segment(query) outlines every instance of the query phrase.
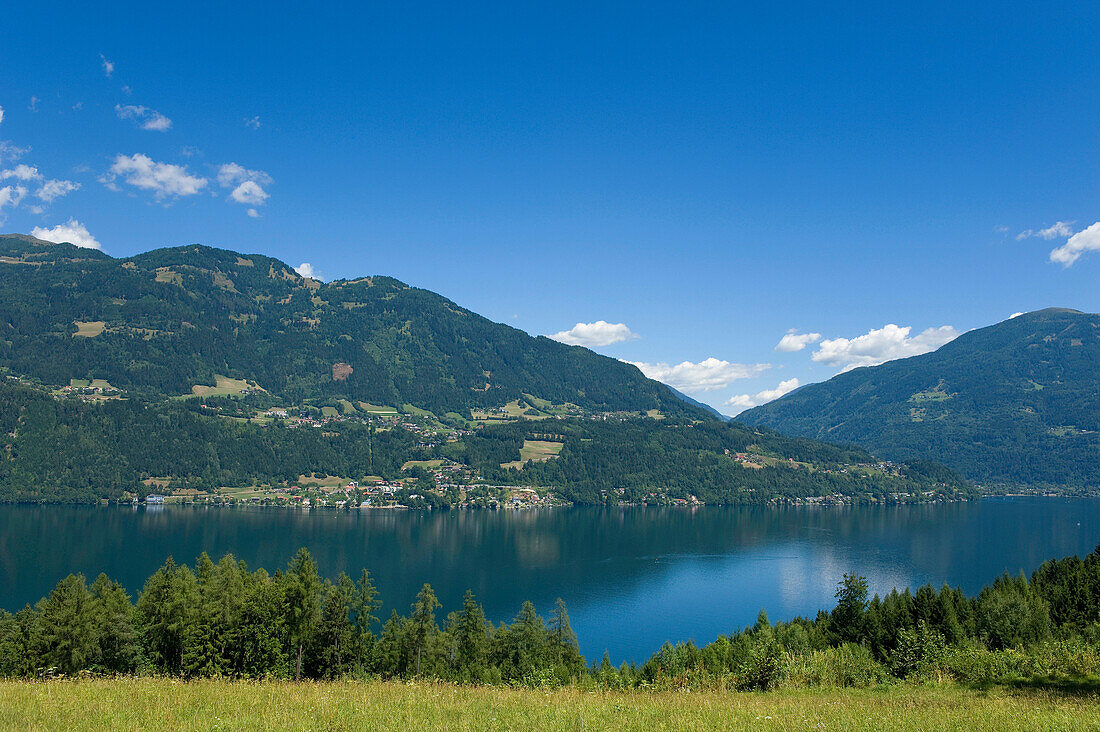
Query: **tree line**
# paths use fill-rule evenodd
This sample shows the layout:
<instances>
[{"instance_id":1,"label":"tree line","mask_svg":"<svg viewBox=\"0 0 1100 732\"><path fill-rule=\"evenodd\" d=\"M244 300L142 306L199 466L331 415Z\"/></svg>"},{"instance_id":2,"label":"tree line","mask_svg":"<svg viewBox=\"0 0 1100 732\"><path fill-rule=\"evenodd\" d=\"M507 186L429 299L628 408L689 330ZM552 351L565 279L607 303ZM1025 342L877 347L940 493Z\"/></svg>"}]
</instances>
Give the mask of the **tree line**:
<instances>
[{"instance_id":1,"label":"tree line","mask_svg":"<svg viewBox=\"0 0 1100 732\"><path fill-rule=\"evenodd\" d=\"M384 623L377 616L382 602L367 570L355 581L343 573L335 581L322 578L312 557L302 548L282 571L251 570L229 554L216 563L203 553L192 568L169 560L147 580L135 603L118 583L101 574L89 585L81 574L65 577L49 595L13 614L0 609L0 675L27 678L84 673L246 678L328 679L352 677L424 678L481 684L557 685L570 684L649 688L708 686L763 690L782 685L871 686L901 679L951 678L973 684L1094 678L1100 673L1100 547L1089 555L1045 562L1031 577L1002 575L972 598L958 589L923 587L869 598L866 579L847 574L838 585L834 609L772 625L763 610L755 624L700 647L691 642L665 645L643 664L612 665L608 656L589 667L580 653L564 602L559 599L546 620L526 601L511 622L494 625L469 591L460 607L438 622L440 602L426 583L404 616L394 610Z\"/></svg>"},{"instance_id":2,"label":"tree line","mask_svg":"<svg viewBox=\"0 0 1100 732\"><path fill-rule=\"evenodd\" d=\"M121 585L102 574L89 585L82 575L68 575L46 598L13 614L0 610L0 675L28 677L86 672L106 674L153 674L187 678L209 677L327 679L371 675L393 678L429 677L471 683L563 683L583 672L584 665L564 602L558 601L547 620L540 616L526 601L512 622L493 625L471 592L467 592L461 609L446 616L441 627L436 612L441 607L430 585L424 584L406 616L393 611L385 623L379 623L380 596L367 570L355 581L343 573L334 581L322 578L311 555L302 548L282 572L252 571L229 554L216 563L203 553L192 567L169 560L149 578L133 603Z\"/></svg>"}]
</instances>

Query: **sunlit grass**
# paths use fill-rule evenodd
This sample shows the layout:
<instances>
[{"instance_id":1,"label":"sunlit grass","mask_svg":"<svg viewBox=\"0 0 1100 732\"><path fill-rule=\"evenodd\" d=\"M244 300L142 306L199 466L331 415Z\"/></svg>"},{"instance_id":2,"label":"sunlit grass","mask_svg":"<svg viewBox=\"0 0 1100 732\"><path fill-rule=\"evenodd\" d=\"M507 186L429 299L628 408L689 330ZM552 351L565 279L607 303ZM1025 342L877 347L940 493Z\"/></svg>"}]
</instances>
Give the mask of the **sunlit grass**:
<instances>
[{"instance_id":1,"label":"sunlit grass","mask_svg":"<svg viewBox=\"0 0 1100 732\"><path fill-rule=\"evenodd\" d=\"M993 730L1008 729L1091 730L1100 728L1100 704L1096 697L1029 690L980 692L955 686L897 686L876 690L788 690L766 693L741 693L716 691L670 692L588 692L575 688L553 690L461 687L448 684L369 682L301 683L279 682L175 681L155 679L126 679L36 682L0 681L0 727L7 729L125 729L354 730L362 729L439 730L678 730L727 729L795 730L816 729L869 730Z\"/></svg>"}]
</instances>

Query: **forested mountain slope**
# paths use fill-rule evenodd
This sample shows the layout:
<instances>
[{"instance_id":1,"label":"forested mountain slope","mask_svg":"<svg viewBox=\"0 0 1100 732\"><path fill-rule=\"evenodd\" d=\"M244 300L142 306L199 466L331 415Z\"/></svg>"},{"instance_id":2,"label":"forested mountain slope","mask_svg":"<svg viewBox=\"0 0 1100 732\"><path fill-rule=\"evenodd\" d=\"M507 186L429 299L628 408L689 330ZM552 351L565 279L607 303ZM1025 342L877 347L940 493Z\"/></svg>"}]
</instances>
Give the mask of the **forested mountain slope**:
<instances>
[{"instance_id":1,"label":"forested mountain slope","mask_svg":"<svg viewBox=\"0 0 1100 732\"><path fill-rule=\"evenodd\" d=\"M0 240L0 501L66 501L127 500L160 491L191 500L234 501L242 488L251 502L279 502L290 497L336 503L329 495L301 495L308 480L339 483L344 507L364 501L413 506L495 505L516 499L508 487L525 486L519 500L552 490L555 499L585 504L692 502L762 503L781 498L836 500L939 500L970 496L972 488L938 465L885 464L870 454L720 421L628 364L489 321L433 293L382 276L325 283L301 277L277 259L197 246L156 250L127 259L17 235Z\"/></svg>"},{"instance_id":2,"label":"forested mountain slope","mask_svg":"<svg viewBox=\"0 0 1100 732\"><path fill-rule=\"evenodd\" d=\"M822 383L805 386L772 403L745 412L737 418L744 424L769 426L784 433L856 445L891 459L927 458L948 465L972 480L1008 485L1100 486L1100 316L1057 307L1018 316L991 326L966 333L932 353L847 372Z\"/></svg>"},{"instance_id":3,"label":"forested mountain slope","mask_svg":"<svg viewBox=\"0 0 1100 732\"><path fill-rule=\"evenodd\" d=\"M68 384L71 379L102 379L127 393L158 397L189 394L196 385L215 385L216 375L251 381L267 392L288 400L336 397L398 407L407 403L440 414L501 405L526 394L591 410L658 411L676 414L699 414L664 385L646 378L632 365L492 322L436 294L384 276L324 283L300 276L280 260L199 246L158 249L127 259L115 259L98 251L17 236L0 236L0 366L49 384Z\"/></svg>"}]
</instances>

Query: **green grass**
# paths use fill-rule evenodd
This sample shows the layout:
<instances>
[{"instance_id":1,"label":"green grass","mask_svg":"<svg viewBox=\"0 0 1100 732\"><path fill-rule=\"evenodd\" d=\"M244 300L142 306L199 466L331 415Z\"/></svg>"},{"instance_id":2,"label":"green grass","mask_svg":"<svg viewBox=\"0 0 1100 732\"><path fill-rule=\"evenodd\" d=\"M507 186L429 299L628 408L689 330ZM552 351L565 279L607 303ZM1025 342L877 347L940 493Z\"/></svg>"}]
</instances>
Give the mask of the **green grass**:
<instances>
[{"instance_id":1,"label":"green grass","mask_svg":"<svg viewBox=\"0 0 1100 732\"><path fill-rule=\"evenodd\" d=\"M624 692L466 687L430 683L348 682L318 683L209 681L183 682L155 679L30 682L0 681L0 728L27 730L211 730L362 730L385 729L414 730L809 730L1087 730L1100 728L1100 705L1094 697L1030 691L978 692L955 687L898 686L882 690L805 690L762 693L740 693L717 691Z\"/></svg>"}]
</instances>

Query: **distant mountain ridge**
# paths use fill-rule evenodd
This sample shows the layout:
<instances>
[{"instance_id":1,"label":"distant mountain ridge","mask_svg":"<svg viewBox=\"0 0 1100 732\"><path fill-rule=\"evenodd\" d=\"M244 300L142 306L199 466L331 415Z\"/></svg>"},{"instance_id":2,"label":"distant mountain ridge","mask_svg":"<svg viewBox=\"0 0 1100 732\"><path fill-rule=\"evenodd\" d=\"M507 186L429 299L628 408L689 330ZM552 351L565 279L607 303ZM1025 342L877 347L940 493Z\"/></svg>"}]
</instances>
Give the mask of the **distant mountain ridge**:
<instances>
[{"instance_id":1,"label":"distant mountain ridge","mask_svg":"<svg viewBox=\"0 0 1100 732\"><path fill-rule=\"evenodd\" d=\"M252 381L260 388L291 401L336 397L398 407L407 404L442 414L501 405L529 394L544 400L596 410L704 415L702 410L682 400L666 386L646 378L635 366L490 321L440 296L381 275L326 283L302 277L279 259L195 245L154 250L121 260L100 252L11 234L0 238L0 366L51 384L68 384L71 379L103 379L119 389L148 396L188 395L196 385L215 385L217 376Z\"/></svg>"},{"instance_id":2,"label":"distant mountain ridge","mask_svg":"<svg viewBox=\"0 0 1100 732\"><path fill-rule=\"evenodd\" d=\"M1047 308L966 333L934 352L842 373L823 383L807 385L769 404L746 411L736 419L744 424L768 426L783 433L859 446L890 459L929 459L945 464L972 480L1008 485L1100 486L1100 316L1063 308Z\"/></svg>"}]
</instances>

